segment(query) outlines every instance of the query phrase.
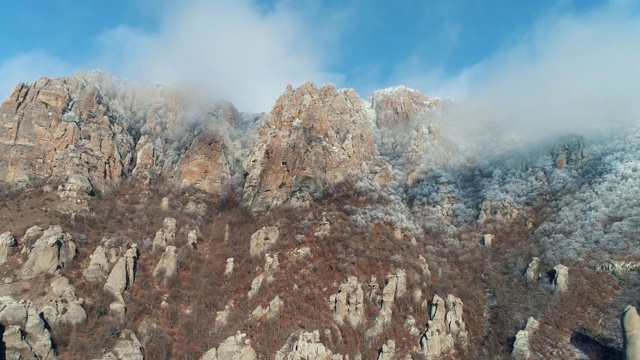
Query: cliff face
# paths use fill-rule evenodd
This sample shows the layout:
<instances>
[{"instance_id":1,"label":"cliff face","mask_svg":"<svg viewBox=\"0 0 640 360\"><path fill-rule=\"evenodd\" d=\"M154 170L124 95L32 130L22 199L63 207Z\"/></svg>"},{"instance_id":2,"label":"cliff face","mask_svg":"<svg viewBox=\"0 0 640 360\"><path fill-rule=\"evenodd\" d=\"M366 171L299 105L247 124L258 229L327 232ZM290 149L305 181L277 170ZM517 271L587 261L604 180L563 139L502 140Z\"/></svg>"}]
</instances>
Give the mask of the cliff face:
<instances>
[{"instance_id":1,"label":"cliff face","mask_svg":"<svg viewBox=\"0 0 640 360\"><path fill-rule=\"evenodd\" d=\"M44 179L55 178L63 181L71 176L88 179L93 191L103 191L118 185L123 178L135 175L143 180L161 176L178 185L189 185L216 194L230 178L236 163L231 154L233 145L226 132L217 130L222 126L239 126L240 114L230 103L224 103L206 109L194 104L186 88L131 85L119 83L109 76L94 72L69 78L53 79L43 78L32 84L19 84L1 107L0 148L3 154L0 158L0 179L12 183L26 182L39 178Z\"/></svg>"},{"instance_id":2,"label":"cliff face","mask_svg":"<svg viewBox=\"0 0 640 360\"><path fill-rule=\"evenodd\" d=\"M256 138L253 150L244 162L244 169L246 176L244 191L244 200L253 210L266 210L281 204L303 205L308 203L310 198L309 192L316 191L343 181L350 175L362 176L382 185L390 180L388 165L382 161L377 150L372 129L362 99L352 90L338 90L332 85L326 85L319 89L313 83L307 83L294 90L290 86L276 103L267 121L262 126Z\"/></svg>"},{"instance_id":3,"label":"cliff face","mask_svg":"<svg viewBox=\"0 0 640 360\"><path fill-rule=\"evenodd\" d=\"M640 128L591 148L592 139L573 136L520 156L497 141L484 144L490 151L480 154L448 138L444 128L451 102L436 100L404 87L381 90L365 101L353 90L310 84L287 88L267 115L241 113L229 102L209 99L192 87L128 84L96 72L18 85L0 108L0 259L0 319L7 354L47 358L110 358L330 358L485 358L505 356L552 358L586 358L598 343L599 355L615 357L622 344L617 317L625 304L634 304L640 285L627 273L636 271L640 188L637 160L640 155Z\"/></svg>"}]
</instances>

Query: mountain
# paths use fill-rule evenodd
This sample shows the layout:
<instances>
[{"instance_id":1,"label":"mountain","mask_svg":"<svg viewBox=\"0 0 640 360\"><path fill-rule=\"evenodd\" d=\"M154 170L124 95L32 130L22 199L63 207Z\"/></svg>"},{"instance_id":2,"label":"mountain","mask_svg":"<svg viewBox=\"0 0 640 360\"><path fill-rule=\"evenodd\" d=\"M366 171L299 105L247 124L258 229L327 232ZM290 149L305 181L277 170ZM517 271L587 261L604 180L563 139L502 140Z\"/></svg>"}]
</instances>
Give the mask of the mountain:
<instances>
[{"instance_id":1,"label":"mountain","mask_svg":"<svg viewBox=\"0 0 640 360\"><path fill-rule=\"evenodd\" d=\"M144 85L120 81L107 74L93 72L17 85L0 107L0 258L3 283L0 287L0 320L5 358L70 359L413 359L470 358L606 359L632 355L638 319L634 307L638 291L640 195L640 127L601 135L561 134L533 143L487 132L468 139L455 132L457 102L432 98L403 86L378 91L365 100L353 90L309 83L287 87L269 114L242 113L227 101L208 98L204 91L185 85Z\"/></svg>"}]
</instances>

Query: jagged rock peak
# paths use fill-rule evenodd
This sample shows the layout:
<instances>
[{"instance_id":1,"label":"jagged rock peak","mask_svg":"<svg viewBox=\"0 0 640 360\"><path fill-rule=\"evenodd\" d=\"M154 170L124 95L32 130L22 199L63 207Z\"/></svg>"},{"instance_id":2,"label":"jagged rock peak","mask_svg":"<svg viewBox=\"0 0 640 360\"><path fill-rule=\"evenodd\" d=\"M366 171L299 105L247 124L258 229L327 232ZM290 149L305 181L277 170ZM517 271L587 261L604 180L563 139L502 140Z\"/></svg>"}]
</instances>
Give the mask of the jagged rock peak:
<instances>
[{"instance_id":1,"label":"jagged rock peak","mask_svg":"<svg viewBox=\"0 0 640 360\"><path fill-rule=\"evenodd\" d=\"M439 101L437 100L432 100L425 95L416 90L411 89L404 86L398 86L376 91L373 95L371 103L376 115L375 123L380 128L399 126L405 126L416 118L420 113L426 109L435 107Z\"/></svg>"},{"instance_id":2,"label":"jagged rock peak","mask_svg":"<svg viewBox=\"0 0 640 360\"><path fill-rule=\"evenodd\" d=\"M347 179L351 175L363 176L380 184L388 182L390 175L389 167L379 156L365 104L353 89L337 90L334 85L326 84L319 89L310 81L295 89L290 87L277 101L267 121L263 123L255 140L252 152L245 160L243 165L246 176L243 199L253 211L263 211L282 204L297 206L306 206L311 198L310 194L322 188L329 187Z\"/></svg>"},{"instance_id":3,"label":"jagged rock peak","mask_svg":"<svg viewBox=\"0 0 640 360\"><path fill-rule=\"evenodd\" d=\"M42 78L30 84L18 84L0 108L0 180L12 183L24 183L36 179L66 179L71 177L84 186L76 197L107 190L110 186L118 185L123 178L133 174L145 182L160 175L176 185L193 186L211 193L218 193L233 174L235 163L233 146L225 129L240 126L241 116L231 103L211 100L195 89L180 85L144 85L120 82L111 75L92 71L58 79ZM59 191L65 191L65 197L78 193L62 187Z\"/></svg>"}]
</instances>

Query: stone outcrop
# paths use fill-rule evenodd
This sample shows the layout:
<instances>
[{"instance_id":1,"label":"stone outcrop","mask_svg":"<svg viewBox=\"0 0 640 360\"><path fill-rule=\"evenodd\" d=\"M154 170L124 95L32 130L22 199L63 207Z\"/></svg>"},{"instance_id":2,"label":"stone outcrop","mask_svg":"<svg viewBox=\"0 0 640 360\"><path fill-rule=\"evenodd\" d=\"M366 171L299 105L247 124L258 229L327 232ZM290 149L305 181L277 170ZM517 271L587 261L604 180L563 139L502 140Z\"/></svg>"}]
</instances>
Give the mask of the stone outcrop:
<instances>
[{"instance_id":1,"label":"stone outcrop","mask_svg":"<svg viewBox=\"0 0 640 360\"><path fill-rule=\"evenodd\" d=\"M11 249L16 246L16 239L12 236L11 232L8 231L0 234L0 264L6 262L11 254Z\"/></svg>"},{"instance_id":2,"label":"stone outcrop","mask_svg":"<svg viewBox=\"0 0 640 360\"><path fill-rule=\"evenodd\" d=\"M230 276L233 272L234 266L234 258L228 258L226 262L224 275L226 276Z\"/></svg>"},{"instance_id":3,"label":"stone outcrop","mask_svg":"<svg viewBox=\"0 0 640 360\"><path fill-rule=\"evenodd\" d=\"M136 248L131 248L126 251L125 255L119 258L110 273L104 286L104 290L109 292L122 302L121 300L123 292L133 284L135 280L135 275L137 263L137 252Z\"/></svg>"},{"instance_id":4,"label":"stone outcrop","mask_svg":"<svg viewBox=\"0 0 640 360\"><path fill-rule=\"evenodd\" d=\"M346 282L340 285L338 293L331 296L329 300L331 310L333 311L335 320L338 324L343 325L345 317L353 327L357 327L363 320L364 316L364 294L361 283L359 283L357 277L351 275Z\"/></svg>"},{"instance_id":5,"label":"stone outcrop","mask_svg":"<svg viewBox=\"0 0 640 360\"><path fill-rule=\"evenodd\" d=\"M176 250L175 246L167 246L165 252L163 253L159 262L153 271L153 276L161 276L165 279L169 279L173 277L177 274L177 257Z\"/></svg>"},{"instance_id":6,"label":"stone outcrop","mask_svg":"<svg viewBox=\"0 0 640 360\"><path fill-rule=\"evenodd\" d=\"M5 331L3 335L3 341L6 348L6 354L29 354L31 358L53 360L57 359L57 355L52 343L50 334L38 310L36 305L29 302L14 300L12 297L0 297L0 323L5 326Z\"/></svg>"},{"instance_id":7,"label":"stone outcrop","mask_svg":"<svg viewBox=\"0 0 640 360\"><path fill-rule=\"evenodd\" d=\"M310 201L312 193L343 181L351 174L363 176L380 184L388 182L390 178L389 168L379 157L370 123L368 121L365 104L356 92L350 89L338 90L332 85L325 85L319 89L309 82L294 90L290 87L277 101L267 121L261 126L250 155L244 161L243 168L247 175L244 190L243 199L253 211L263 211L282 204L290 204L294 206L306 206Z\"/></svg>"},{"instance_id":8,"label":"stone outcrop","mask_svg":"<svg viewBox=\"0 0 640 360\"><path fill-rule=\"evenodd\" d=\"M143 360L144 358L142 345L133 331L127 329L123 329L120 334L119 337L111 351L107 352L100 360Z\"/></svg>"},{"instance_id":9,"label":"stone outcrop","mask_svg":"<svg viewBox=\"0 0 640 360\"><path fill-rule=\"evenodd\" d=\"M251 345L251 341L246 338L246 334L238 332L236 335L230 337L223 341L217 349L213 348L206 352L200 360L224 360L228 359L247 360L257 360L257 356Z\"/></svg>"},{"instance_id":10,"label":"stone outcrop","mask_svg":"<svg viewBox=\"0 0 640 360\"><path fill-rule=\"evenodd\" d=\"M82 272L86 280L92 283L101 283L105 281L109 273L110 268L108 259L103 247L99 245L94 252L90 257L90 261L89 266Z\"/></svg>"},{"instance_id":11,"label":"stone outcrop","mask_svg":"<svg viewBox=\"0 0 640 360\"><path fill-rule=\"evenodd\" d=\"M189 246L193 249L197 249L198 235L196 230L190 230L187 236L187 242Z\"/></svg>"},{"instance_id":12,"label":"stone outcrop","mask_svg":"<svg viewBox=\"0 0 640 360\"><path fill-rule=\"evenodd\" d=\"M265 226L257 231L251 236L250 243L250 256L255 256L260 255L265 252L269 250L272 246L276 244L279 238L280 234L279 229L275 226Z\"/></svg>"},{"instance_id":13,"label":"stone outcrop","mask_svg":"<svg viewBox=\"0 0 640 360\"><path fill-rule=\"evenodd\" d=\"M35 243L30 252L29 257L23 266L21 271L23 276L28 277L43 273L52 273L61 268L63 268L75 258L76 254L76 246L69 234L63 232L61 227L56 225L47 229Z\"/></svg>"},{"instance_id":14,"label":"stone outcrop","mask_svg":"<svg viewBox=\"0 0 640 360\"><path fill-rule=\"evenodd\" d=\"M551 153L555 166L560 169L564 168L565 166L576 167L585 162L589 157L589 150L586 144L585 139L581 136L574 136L567 139L554 147Z\"/></svg>"},{"instance_id":15,"label":"stone outcrop","mask_svg":"<svg viewBox=\"0 0 640 360\"><path fill-rule=\"evenodd\" d=\"M324 344L320 341L320 335L318 330L314 330L313 332L308 332L299 330L291 334L287 342L275 355L274 360L297 360L316 359L339 360L343 360L344 356L337 354L333 354L331 350L327 349Z\"/></svg>"},{"instance_id":16,"label":"stone outcrop","mask_svg":"<svg viewBox=\"0 0 640 360\"><path fill-rule=\"evenodd\" d=\"M490 247L492 244L495 236L492 234L484 234L483 237L483 245Z\"/></svg>"},{"instance_id":17,"label":"stone outcrop","mask_svg":"<svg viewBox=\"0 0 640 360\"><path fill-rule=\"evenodd\" d=\"M118 82L113 77L98 72L80 73L72 77L56 79L43 78L31 84L18 84L0 109L0 180L12 183L22 183L39 178L52 178L63 179L58 193L72 205L97 191L104 191L120 182L126 175L134 175L143 180L161 176L177 185L192 186L201 190L217 194L230 179L235 167L234 147L225 129L237 127L240 120L239 114L230 103L220 102L210 106L203 106L202 97L185 87L173 86L145 86ZM176 153L170 143L179 146L182 150Z\"/></svg>"},{"instance_id":18,"label":"stone outcrop","mask_svg":"<svg viewBox=\"0 0 640 360\"><path fill-rule=\"evenodd\" d=\"M568 268L563 265L556 265L553 269L555 273L553 281L553 285L554 289L557 293L565 293L568 289Z\"/></svg>"},{"instance_id":19,"label":"stone outcrop","mask_svg":"<svg viewBox=\"0 0 640 360\"><path fill-rule=\"evenodd\" d=\"M395 358L395 354L396 346L395 341L391 340L388 340L381 348L378 353L378 355L377 359L380 360L394 360Z\"/></svg>"},{"instance_id":20,"label":"stone outcrop","mask_svg":"<svg viewBox=\"0 0 640 360\"><path fill-rule=\"evenodd\" d=\"M251 286L247 296L252 299L258 292L262 286L264 281L270 282L274 280L273 274L279 266L279 263L277 255L271 256L270 254L266 254L265 259L265 265L263 271L252 280Z\"/></svg>"},{"instance_id":21,"label":"stone outcrop","mask_svg":"<svg viewBox=\"0 0 640 360\"><path fill-rule=\"evenodd\" d=\"M628 360L635 360L640 359L640 318L635 307L627 305L622 315L622 327L624 334L624 342L625 358Z\"/></svg>"},{"instance_id":22,"label":"stone outcrop","mask_svg":"<svg viewBox=\"0 0 640 360\"><path fill-rule=\"evenodd\" d=\"M325 219L327 218L323 216L323 217L314 231L314 237L317 239L323 239L328 237L329 236L331 227L329 222Z\"/></svg>"},{"instance_id":23,"label":"stone outcrop","mask_svg":"<svg viewBox=\"0 0 640 360\"><path fill-rule=\"evenodd\" d=\"M407 128L409 124L417 119L425 109L431 108L437 105L437 102L432 101L426 96L415 90L410 89L403 86L399 86L374 92L372 99L372 106L375 113L375 123L378 128L385 128L394 127Z\"/></svg>"},{"instance_id":24,"label":"stone outcrop","mask_svg":"<svg viewBox=\"0 0 640 360\"><path fill-rule=\"evenodd\" d=\"M67 278L61 276L51 282L49 294L42 300L37 300L43 304L40 309L43 317L49 325L53 327L65 324L76 326L85 322L88 317L82 305L84 304L83 300L77 298L75 294L75 288L72 286Z\"/></svg>"},{"instance_id":25,"label":"stone outcrop","mask_svg":"<svg viewBox=\"0 0 640 360\"><path fill-rule=\"evenodd\" d=\"M540 261L538 257L533 257L527 268L525 272L525 277L528 283L534 283L538 280L540 275L539 270L539 265Z\"/></svg>"},{"instance_id":26,"label":"stone outcrop","mask_svg":"<svg viewBox=\"0 0 640 360\"><path fill-rule=\"evenodd\" d=\"M512 357L517 360L526 360L531 358L531 350L529 340L530 336L539 326L539 322L532 317L530 317L527 322L525 329L518 331L513 347L512 353Z\"/></svg>"},{"instance_id":27,"label":"stone outcrop","mask_svg":"<svg viewBox=\"0 0 640 360\"><path fill-rule=\"evenodd\" d=\"M445 301L437 295L434 295L430 308L427 329L419 339L420 348L416 351L429 359L436 359L445 355L453 353L458 349L465 349L468 343L468 336L463 318L463 304L460 299L452 295L448 295Z\"/></svg>"},{"instance_id":28,"label":"stone outcrop","mask_svg":"<svg viewBox=\"0 0 640 360\"><path fill-rule=\"evenodd\" d=\"M176 219L169 217L163 219L163 227L156 232L152 245L153 251L163 250L169 245L175 246L175 239L176 233L177 223Z\"/></svg>"},{"instance_id":29,"label":"stone outcrop","mask_svg":"<svg viewBox=\"0 0 640 360\"><path fill-rule=\"evenodd\" d=\"M254 321L261 321L259 320L269 321L273 320L280 316L283 310L284 303L277 294L276 296L267 306L263 307L259 304L254 310L251 315Z\"/></svg>"}]
</instances>

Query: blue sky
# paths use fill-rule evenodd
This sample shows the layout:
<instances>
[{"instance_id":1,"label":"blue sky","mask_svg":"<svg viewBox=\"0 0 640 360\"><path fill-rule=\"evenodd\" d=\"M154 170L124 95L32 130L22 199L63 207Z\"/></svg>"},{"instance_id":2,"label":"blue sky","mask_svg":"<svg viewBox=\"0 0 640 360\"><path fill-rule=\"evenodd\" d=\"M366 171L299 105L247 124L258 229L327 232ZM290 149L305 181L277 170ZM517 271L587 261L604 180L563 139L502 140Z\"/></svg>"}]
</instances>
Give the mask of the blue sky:
<instances>
[{"instance_id":1,"label":"blue sky","mask_svg":"<svg viewBox=\"0 0 640 360\"><path fill-rule=\"evenodd\" d=\"M144 82L200 82L215 95L228 98L242 110L267 111L289 82L295 86L309 79L318 83L332 82L341 87L353 87L366 99L375 89L402 84L415 88L431 96L462 98L492 92L483 101L516 93L519 87L532 84L537 92L548 92L537 80L553 72L554 63L575 70L579 56L590 58L606 50L609 43L615 43L605 58L620 58L617 66L633 72L634 62L640 55L640 41L634 40L640 21L637 1L557 0L516 1L512 0L435 0L431 1L339 0L318 1L226 0L142 0L124 1L36 0L28 2L0 0L3 17L0 29L0 93L7 94L18 81L32 81L41 76L64 76L82 70L101 69L119 77ZM553 88L559 88L607 65L597 62L580 71L559 79ZM605 81L617 77L634 89L631 81L617 72L603 76ZM599 35L603 44L590 43L594 33ZM563 51L583 42L584 46L568 51ZM577 102L586 102L594 99L580 98ZM523 97L532 95L518 92Z\"/></svg>"}]
</instances>

